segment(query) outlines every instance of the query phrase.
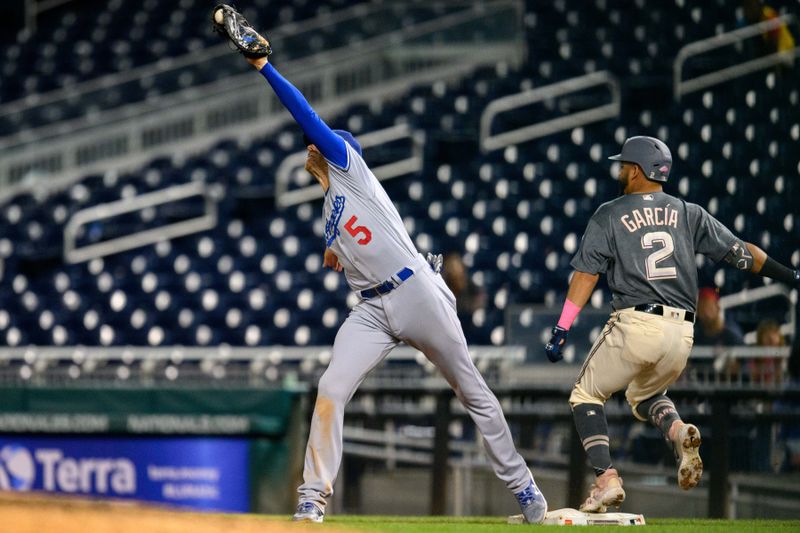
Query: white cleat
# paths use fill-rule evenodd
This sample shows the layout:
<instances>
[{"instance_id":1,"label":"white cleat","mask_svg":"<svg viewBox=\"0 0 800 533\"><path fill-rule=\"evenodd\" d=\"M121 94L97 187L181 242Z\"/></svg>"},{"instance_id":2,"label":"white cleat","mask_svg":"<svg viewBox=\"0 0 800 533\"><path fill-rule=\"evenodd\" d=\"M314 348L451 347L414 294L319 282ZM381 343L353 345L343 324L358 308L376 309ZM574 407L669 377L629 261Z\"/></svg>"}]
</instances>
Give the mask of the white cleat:
<instances>
[{"instance_id":1,"label":"white cleat","mask_svg":"<svg viewBox=\"0 0 800 533\"><path fill-rule=\"evenodd\" d=\"M311 502L300 502L297 507L296 511L292 518L293 521L322 523L324 519L324 512L315 504Z\"/></svg>"},{"instance_id":2,"label":"white cleat","mask_svg":"<svg viewBox=\"0 0 800 533\"><path fill-rule=\"evenodd\" d=\"M581 506L579 511L590 513L606 513L608 506L619 507L625 499L625 492L622 486L622 481L615 468L610 468L601 475L596 478L596 482L593 485L589 496Z\"/></svg>"},{"instance_id":3,"label":"white cleat","mask_svg":"<svg viewBox=\"0 0 800 533\"><path fill-rule=\"evenodd\" d=\"M678 483L681 488L685 490L689 490L697 486L701 478L703 470L703 464L699 454L699 448L701 444L701 438L699 430L694 424L684 424L678 431L675 441L673 443L678 463Z\"/></svg>"}]
</instances>

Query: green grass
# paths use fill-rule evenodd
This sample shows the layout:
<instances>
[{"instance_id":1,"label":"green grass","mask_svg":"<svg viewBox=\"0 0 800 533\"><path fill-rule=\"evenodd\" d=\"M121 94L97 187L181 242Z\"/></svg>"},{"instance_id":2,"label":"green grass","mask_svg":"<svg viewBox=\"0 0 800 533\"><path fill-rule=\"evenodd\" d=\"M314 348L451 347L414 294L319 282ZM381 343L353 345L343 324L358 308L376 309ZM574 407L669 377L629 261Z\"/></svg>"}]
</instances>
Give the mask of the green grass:
<instances>
[{"instance_id":1,"label":"green grass","mask_svg":"<svg viewBox=\"0 0 800 533\"><path fill-rule=\"evenodd\" d=\"M342 529L394 533L493 533L497 532L520 533L532 525L507 525L505 517L429 517L373 516L328 516L321 528ZM647 531L676 532L712 531L730 533L752 531L779 531L784 532L795 531L800 532L800 521L776 520L721 520L699 519L647 519ZM600 528L603 532L614 528L610 526L593 526L592 531ZM551 528L553 526L535 526Z\"/></svg>"}]
</instances>

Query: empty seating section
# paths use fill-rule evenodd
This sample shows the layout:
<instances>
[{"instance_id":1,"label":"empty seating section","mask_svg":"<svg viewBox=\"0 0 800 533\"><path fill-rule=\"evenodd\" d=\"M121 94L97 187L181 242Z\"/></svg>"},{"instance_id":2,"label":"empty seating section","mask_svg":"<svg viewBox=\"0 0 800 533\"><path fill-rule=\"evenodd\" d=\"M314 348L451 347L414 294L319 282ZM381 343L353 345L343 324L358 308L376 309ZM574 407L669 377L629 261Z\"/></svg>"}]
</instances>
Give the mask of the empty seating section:
<instances>
[{"instance_id":1,"label":"empty seating section","mask_svg":"<svg viewBox=\"0 0 800 533\"><path fill-rule=\"evenodd\" d=\"M43 13L38 21L38 29L35 33L21 32L15 44L6 50L3 65L3 83L0 100L7 102L38 92L44 92L103 75L118 72L204 49L221 42L213 32L209 17L209 3L195 0L180 0L176 2L149 0L138 2L88 0L77 3L70 2ZM298 0L280 3L268 0L255 0L244 8L244 13L255 26L269 28L310 18L324 10L332 11L349 4L342 0L329 0L323 3Z\"/></svg>"},{"instance_id":2,"label":"empty seating section","mask_svg":"<svg viewBox=\"0 0 800 533\"><path fill-rule=\"evenodd\" d=\"M793 204L799 197L800 154L796 149L800 134L798 70L762 71L685 97L680 103L624 108L621 117L483 154L477 143L480 114L494 98L607 67L620 75L627 90L638 75L668 78L676 45L736 27L733 12L678 0L674 9L646 9L643 2L558 0L552 3L527 1L530 60L516 71L504 65L479 69L461 81L412 87L402 99L355 105L329 122L359 134L403 123L426 132L423 172L384 182L420 251L461 251L473 279L488 295L486 306L462 318L469 343L503 344L504 311L514 303L558 303L565 294L571 259L589 217L599 205L619 194L609 157L629 135L659 135L672 149L675 162L667 191L700 204L741 235L784 262L800 263L800 222ZM134 173L92 175L52 194L21 194L3 203L0 218L0 345L231 345L328 345L356 299L340 274L322 269L323 231L319 200L278 211L274 204L276 170L287 155L303 149L298 128L292 124L278 133L246 143L224 140L202 154L156 159ZM219 224L213 230L75 265L65 265L60 259L63 225L78 209L192 181L224 185ZM140 52L127 54L135 64L211 43L199 20L191 19L195 2L183 0L178 7L148 0L124 29L125 42ZM189 216L197 206L185 204L138 212L108 224L89 224L77 237L81 245ZM723 293L761 284L761 280L706 263L700 272L703 283L723 282ZM500 119L496 127L517 127L564 110L546 103ZM155 44L134 36L136 29L162 18L166 22L164 51L151 52ZM66 24L54 39L96 46L103 40ZM121 1L96 14L108 34L115 33ZM391 161L394 146L367 149L367 162ZM290 19L310 16L312 2L294 1ZM315 184L304 171L293 174L293 188ZM573 98L563 105L578 108L587 104ZM20 45L18 61L31 54ZM4 84L4 95L19 90Z\"/></svg>"},{"instance_id":3,"label":"empty seating section","mask_svg":"<svg viewBox=\"0 0 800 533\"><path fill-rule=\"evenodd\" d=\"M530 53L534 58L543 59L537 70L545 77L559 77L560 71L574 74L586 71L609 69L618 74L638 77L629 80L635 84L649 77L671 76L671 60L681 45L737 28L736 8L723 0L715 0L702 5L684 0L678 0L655 7L644 0L594 0L586 2L571 0L559 0L545 3L534 0L527 0L527 13L525 17Z\"/></svg>"},{"instance_id":4,"label":"empty seating section","mask_svg":"<svg viewBox=\"0 0 800 533\"><path fill-rule=\"evenodd\" d=\"M21 31L16 43L4 50L0 80L0 103L14 102L34 94L74 87L79 83L114 74L125 74L138 67L154 67L150 74L125 81L110 78L94 90L82 89L79 93L45 104L0 116L0 136L65 120L91 117L101 111L159 98L179 90L212 82L249 69L243 61L220 60L193 62L184 60L188 55L221 45L222 41L213 31L209 16L210 3L195 0L126 2L119 0L91 2L69 3L41 14L37 32ZM434 6L387 2L379 16L349 17L333 26L324 26L318 30L288 30L277 34L281 61L350 45L448 12L464 6ZM273 0L253 0L242 12L254 26L267 30L277 28L298 28L297 24L317 17L324 22L326 14L355 5L345 0L328 0L321 2L306 0L277 1ZM185 67L172 66L172 60L188 63Z\"/></svg>"}]
</instances>

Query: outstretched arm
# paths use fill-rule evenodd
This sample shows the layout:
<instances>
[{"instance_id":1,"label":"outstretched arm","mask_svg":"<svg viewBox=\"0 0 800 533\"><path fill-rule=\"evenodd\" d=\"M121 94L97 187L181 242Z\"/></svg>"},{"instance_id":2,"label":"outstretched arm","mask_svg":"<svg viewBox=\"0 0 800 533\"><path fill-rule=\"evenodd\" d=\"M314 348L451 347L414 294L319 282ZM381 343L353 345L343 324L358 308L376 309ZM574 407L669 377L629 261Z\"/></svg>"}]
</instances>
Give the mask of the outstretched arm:
<instances>
[{"instance_id":1,"label":"outstretched arm","mask_svg":"<svg viewBox=\"0 0 800 533\"><path fill-rule=\"evenodd\" d=\"M687 202L687 211L693 226L697 228L695 235L695 250L716 262L723 259L732 266L740 270L747 271L784 283L793 287L800 287L800 271L789 268L768 257L766 253L756 245L746 242L735 236L732 232L700 206Z\"/></svg>"},{"instance_id":2,"label":"outstretched arm","mask_svg":"<svg viewBox=\"0 0 800 533\"><path fill-rule=\"evenodd\" d=\"M282 103L294 118L305 134L319 150L326 159L343 168L347 166L347 153L345 141L338 135L317 115L301 92L282 76L265 58L247 59L265 78L269 83Z\"/></svg>"}]
</instances>

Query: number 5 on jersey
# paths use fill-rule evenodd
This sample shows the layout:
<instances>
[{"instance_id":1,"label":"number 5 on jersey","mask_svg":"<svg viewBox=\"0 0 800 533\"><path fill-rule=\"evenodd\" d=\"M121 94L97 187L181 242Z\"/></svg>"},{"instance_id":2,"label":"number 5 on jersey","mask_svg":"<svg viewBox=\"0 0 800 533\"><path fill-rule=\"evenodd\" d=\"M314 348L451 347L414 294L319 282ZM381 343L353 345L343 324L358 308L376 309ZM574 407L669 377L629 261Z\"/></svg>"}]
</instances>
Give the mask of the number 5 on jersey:
<instances>
[{"instance_id":1,"label":"number 5 on jersey","mask_svg":"<svg viewBox=\"0 0 800 533\"><path fill-rule=\"evenodd\" d=\"M367 227L363 226L353 226L357 223L357 218L354 214L347 222L344 227L345 229L352 237L357 238L361 234L365 235L356 242L360 245L366 245L371 241L372 237L371 231Z\"/></svg>"}]
</instances>

